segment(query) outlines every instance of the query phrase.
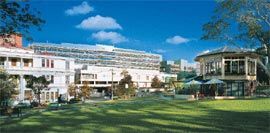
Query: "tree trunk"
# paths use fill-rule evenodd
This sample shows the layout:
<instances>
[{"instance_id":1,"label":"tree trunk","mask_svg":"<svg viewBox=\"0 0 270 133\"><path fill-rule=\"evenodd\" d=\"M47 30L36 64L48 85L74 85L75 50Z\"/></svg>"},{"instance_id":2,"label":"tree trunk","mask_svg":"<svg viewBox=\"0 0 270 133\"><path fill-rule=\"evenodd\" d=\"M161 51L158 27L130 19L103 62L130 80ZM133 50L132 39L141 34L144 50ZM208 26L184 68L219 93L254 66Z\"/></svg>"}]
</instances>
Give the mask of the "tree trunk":
<instances>
[{"instance_id":1,"label":"tree trunk","mask_svg":"<svg viewBox=\"0 0 270 133\"><path fill-rule=\"evenodd\" d=\"M267 66L268 65L265 65L259 58L258 63L260 65L261 65L265 72L268 77L269 79L270 77L270 71ZM268 64L269 64L269 63L268 62Z\"/></svg>"},{"instance_id":2,"label":"tree trunk","mask_svg":"<svg viewBox=\"0 0 270 133\"><path fill-rule=\"evenodd\" d=\"M266 64L265 64L268 71L268 75L267 73L268 77L269 80L268 81L268 84L270 84L270 71L269 73L270 69L269 66L270 66L269 62L270 58L270 44L266 44L267 56L267 60Z\"/></svg>"},{"instance_id":3,"label":"tree trunk","mask_svg":"<svg viewBox=\"0 0 270 133\"><path fill-rule=\"evenodd\" d=\"M38 97L39 105L41 105L41 101L40 98L41 100L40 95L41 93L39 89L38 91Z\"/></svg>"}]
</instances>

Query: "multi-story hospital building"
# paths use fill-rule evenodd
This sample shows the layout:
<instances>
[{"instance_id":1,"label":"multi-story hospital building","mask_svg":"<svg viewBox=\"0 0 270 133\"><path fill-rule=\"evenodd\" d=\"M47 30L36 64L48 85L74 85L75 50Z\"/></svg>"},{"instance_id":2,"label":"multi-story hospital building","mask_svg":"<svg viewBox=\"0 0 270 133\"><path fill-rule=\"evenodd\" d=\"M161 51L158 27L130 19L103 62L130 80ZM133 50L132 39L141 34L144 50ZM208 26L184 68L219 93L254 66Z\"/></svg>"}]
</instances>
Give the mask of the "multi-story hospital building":
<instances>
[{"instance_id":1,"label":"multi-story hospital building","mask_svg":"<svg viewBox=\"0 0 270 133\"><path fill-rule=\"evenodd\" d=\"M120 72L126 71L130 74L135 85L139 88L147 88L151 87L151 82L155 75L157 76L164 82L168 74L160 73L160 61L163 59L161 55L149 53L142 51L127 49L117 48L113 46L103 45L87 45L63 43L62 44L42 43L36 43L30 44L28 48L23 48L21 38L19 35L14 36L2 37L0 43L0 67L5 69L9 74L18 76L18 80L20 93L17 100L28 100L32 94L31 89L26 88L25 76L30 75L38 76L45 75L51 82L48 88L42 92L41 101L56 101L59 94L67 95L67 88L70 83L74 83L79 86L83 85L86 82L98 92L105 92L112 84L117 84L123 77ZM168 76L176 77L176 75L170 75Z\"/></svg>"}]
</instances>

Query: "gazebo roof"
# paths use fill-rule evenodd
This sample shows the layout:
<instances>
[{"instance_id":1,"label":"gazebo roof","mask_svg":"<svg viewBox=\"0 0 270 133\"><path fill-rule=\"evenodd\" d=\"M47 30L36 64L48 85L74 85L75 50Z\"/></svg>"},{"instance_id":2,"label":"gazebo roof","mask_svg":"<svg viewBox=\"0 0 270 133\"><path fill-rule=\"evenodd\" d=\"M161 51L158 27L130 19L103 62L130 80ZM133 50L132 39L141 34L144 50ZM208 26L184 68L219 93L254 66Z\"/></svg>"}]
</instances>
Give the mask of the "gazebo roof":
<instances>
[{"instance_id":1,"label":"gazebo roof","mask_svg":"<svg viewBox=\"0 0 270 133\"><path fill-rule=\"evenodd\" d=\"M225 45L226 46L216 49L215 49L211 51L202 53L198 55L195 59L196 60L198 60L198 58L206 56L219 54L226 53L233 53L238 54L247 53L245 54L251 53L255 53L255 50L251 49L241 48L235 46L231 46Z\"/></svg>"}]
</instances>

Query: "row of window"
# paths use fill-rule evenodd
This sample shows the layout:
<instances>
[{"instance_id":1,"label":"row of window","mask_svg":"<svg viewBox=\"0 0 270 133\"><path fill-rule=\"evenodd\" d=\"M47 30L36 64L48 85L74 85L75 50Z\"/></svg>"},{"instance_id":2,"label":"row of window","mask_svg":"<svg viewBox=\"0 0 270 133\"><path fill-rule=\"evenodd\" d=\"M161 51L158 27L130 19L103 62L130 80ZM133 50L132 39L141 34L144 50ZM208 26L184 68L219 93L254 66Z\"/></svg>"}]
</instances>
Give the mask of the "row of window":
<instances>
[{"instance_id":1,"label":"row of window","mask_svg":"<svg viewBox=\"0 0 270 133\"><path fill-rule=\"evenodd\" d=\"M206 71L206 74L219 75L221 74L221 62L219 61L214 61L212 62L207 62L205 67Z\"/></svg>"},{"instance_id":2,"label":"row of window","mask_svg":"<svg viewBox=\"0 0 270 133\"><path fill-rule=\"evenodd\" d=\"M85 79L97 79L97 74L82 74L82 78ZM150 77L148 76L146 76L146 80L150 80ZM140 78L140 75L137 75L137 79L140 80L141 76Z\"/></svg>"},{"instance_id":3,"label":"row of window","mask_svg":"<svg viewBox=\"0 0 270 133\"><path fill-rule=\"evenodd\" d=\"M236 60L232 61L229 60L225 61L224 67L225 71L225 75L244 75L246 74L245 69L245 61L243 60ZM205 66L206 74L207 75L221 75L221 63L220 61L217 61L213 62L207 62ZM256 68L255 67L255 61L251 60L249 60L248 63L248 72L247 70L248 75L255 75Z\"/></svg>"},{"instance_id":4,"label":"row of window","mask_svg":"<svg viewBox=\"0 0 270 133\"><path fill-rule=\"evenodd\" d=\"M33 66L33 64L31 60L29 59L23 59L23 67L28 67ZM16 67L17 65L18 59L16 58L12 58L10 59L11 63L11 66ZM0 66L4 66L5 64L5 58L0 58Z\"/></svg>"},{"instance_id":5,"label":"row of window","mask_svg":"<svg viewBox=\"0 0 270 133\"><path fill-rule=\"evenodd\" d=\"M42 62L42 67L53 68L54 68L54 60L44 59L43 57Z\"/></svg>"},{"instance_id":6,"label":"row of window","mask_svg":"<svg viewBox=\"0 0 270 133\"><path fill-rule=\"evenodd\" d=\"M43 58L42 61L42 67L53 68L54 68L54 60L46 59ZM71 62L67 61L65 63L65 69L68 70L70 69L70 63Z\"/></svg>"},{"instance_id":7,"label":"row of window","mask_svg":"<svg viewBox=\"0 0 270 133\"><path fill-rule=\"evenodd\" d=\"M244 75L245 73L245 61L237 60L239 61L225 61L225 75L238 75L236 74L240 75Z\"/></svg>"}]
</instances>

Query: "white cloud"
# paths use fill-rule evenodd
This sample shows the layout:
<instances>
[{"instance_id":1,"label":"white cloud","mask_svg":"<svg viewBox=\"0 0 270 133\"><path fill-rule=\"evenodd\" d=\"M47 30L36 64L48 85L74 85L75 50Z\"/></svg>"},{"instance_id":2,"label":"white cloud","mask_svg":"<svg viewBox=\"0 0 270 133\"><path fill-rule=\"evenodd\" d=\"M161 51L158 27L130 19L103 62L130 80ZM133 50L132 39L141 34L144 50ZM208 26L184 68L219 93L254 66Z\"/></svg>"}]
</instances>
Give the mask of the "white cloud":
<instances>
[{"instance_id":1,"label":"white cloud","mask_svg":"<svg viewBox=\"0 0 270 133\"><path fill-rule=\"evenodd\" d=\"M122 28L116 21L116 20L110 17L105 17L98 15L97 16L91 17L88 18L84 20L78 25L75 27L82 29L88 29L97 30L114 29L122 29Z\"/></svg>"},{"instance_id":2,"label":"white cloud","mask_svg":"<svg viewBox=\"0 0 270 133\"><path fill-rule=\"evenodd\" d=\"M190 40L181 36L175 35L177 36L171 37L166 39L166 42L172 44L177 44L186 43L190 41Z\"/></svg>"},{"instance_id":3,"label":"white cloud","mask_svg":"<svg viewBox=\"0 0 270 133\"><path fill-rule=\"evenodd\" d=\"M128 40L127 38L116 32L110 32L100 31L96 33L94 33L92 34L92 38L93 38L99 41L108 41L112 43L116 43L127 42Z\"/></svg>"},{"instance_id":4,"label":"white cloud","mask_svg":"<svg viewBox=\"0 0 270 133\"><path fill-rule=\"evenodd\" d=\"M166 53L168 51L161 49L155 49L154 51L157 53Z\"/></svg>"},{"instance_id":5,"label":"white cloud","mask_svg":"<svg viewBox=\"0 0 270 133\"><path fill-rule=\"evenodd\" d=\"M71 16L76 15L82 14L86 14L92 11L94 11L94 8L88 5L88 3L84 1L84 2L81 3L83 4L76 6L72 7L72 8L65 11L66 14Z\"/></svg>"}]
</instances>

